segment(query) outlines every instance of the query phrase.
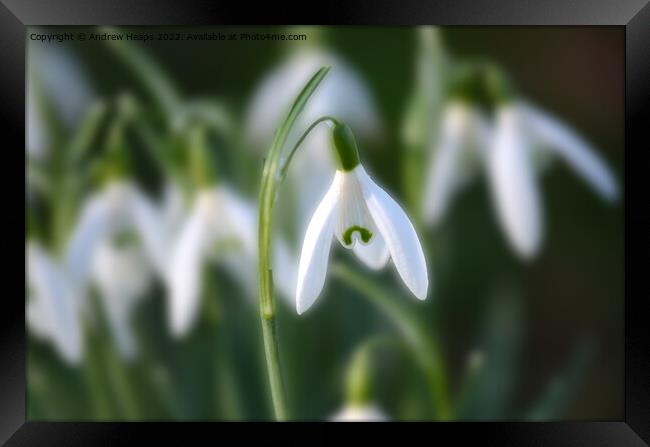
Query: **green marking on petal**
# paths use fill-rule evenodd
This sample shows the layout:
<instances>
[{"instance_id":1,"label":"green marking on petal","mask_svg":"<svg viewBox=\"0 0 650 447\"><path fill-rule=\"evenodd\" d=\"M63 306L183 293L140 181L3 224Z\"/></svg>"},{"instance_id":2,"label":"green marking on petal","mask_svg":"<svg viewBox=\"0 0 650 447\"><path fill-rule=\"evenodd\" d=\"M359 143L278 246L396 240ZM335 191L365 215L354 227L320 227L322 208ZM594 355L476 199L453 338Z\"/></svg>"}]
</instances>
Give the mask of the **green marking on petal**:
<instances>
[{"instance_id":1,"label":"green marking on petal","mask_svg":"<svg viewBox=\"0 0 650 447\"><path fill-rule=\"evenodd\" d=\"M356 232L360 234L363 243L368 243L372 237L373 233L367 229L356 225L354 225L346 230L343 235L343 240L346 245L352 245L352 234Z\"/></svg>"}]
</instances>

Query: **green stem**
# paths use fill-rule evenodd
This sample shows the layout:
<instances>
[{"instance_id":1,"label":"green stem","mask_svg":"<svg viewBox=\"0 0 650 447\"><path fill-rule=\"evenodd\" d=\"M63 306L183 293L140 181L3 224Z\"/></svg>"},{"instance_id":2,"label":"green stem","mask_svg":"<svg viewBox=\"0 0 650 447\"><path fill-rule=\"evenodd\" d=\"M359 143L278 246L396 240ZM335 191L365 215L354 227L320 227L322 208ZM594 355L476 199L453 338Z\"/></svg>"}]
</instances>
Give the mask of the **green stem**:
<instances>
[{"instance_id":1,"label":"green stem","mask_svg":"<svg viewBox=\"0 0 650 447\"><path fill-rule=\"evenodd\" d=\"M92 403L93 419L99 421L111 419L112 413L110 399L107 393L107 389L104 376L103 367L101 363L98 341L96 335L91 334L89 330L85 328L86 339L88 348L85 356L84 373L85 381L91 403Z\"/></svg>"},{"instance_id":2,"label":"green stem","mask_svg":"<svg viewBox=\"0 0 650 447\"><path fill-rule=\"evenodd\" d=\"M282 180L285 176L288 168L293 157L297 150L309 134L316 126L325 121L329 121L336 125L340 123L338 120L330 116L323 116L318 119L312 123L297 141L295 145L294 145L280 170Z\"/></svg>"},{"instance_id":3,"label":"green stem","mask_svg":"<svg viewBox=\"0 0 650 447\"><path fill-rule=\"evenodd\" d=\"M286 421L288 418L288 414L285 395L285 390L280 366L278 342L276 327L275 317L271 318L262 316L262 323L264 346L266 360L274 412L276 421Z\"/></svg>"},{"instance_id":4,"label":"green stem","mask_svg":"<svg viewBox=\"0 0 650 447\"><path fill-rule=\"evenodd\" d=\"M371 374L372 370L372 359L373 355L380 347L393 346L399 347L399 343L392 338L385 336L376 336L367 340L355 350L351 359L346 375L346 399L349 404L363 405L369 403L373 396L373 386Z\"/></svg>"},{"instance_id":5,"label":"green stem","mask_svg":"<svg viewBox=\"0 0 650 447\"><path fill-rule=\"evenodd\" d=\"M452 415L448 392L447 375L442 361L442 357L438 343L434 336L428 331L419 318L401 303L393 299L392 294L383 287L374 284L358 273L344 264L334 264L331 272L340 279L364 295L386 315L391 319L399 331L404 335L414 354L420 366L425 373L435 406L437 419L450 420Z\"/></svg>"},{"instance_id":6,"label":"green stem","mask_svg":"<svg viewBox=\"0 0 650 447\"><path fill-rule=\"evenodd\" d=\"M213 346L213 384L215 400L215 418L231 421L235 421L244 419L243 409L240 392L235 373L230 350L228 346L227 331L224 325L227 319L225 306L218 294L218 288L214 278L215 272L211 271L206 277L206 287L205 298L207 320L217 342Z\"/></svg>"},{"instance_id":7,"label":"green stem","mask_svg":"<svg viewBox=\"0 0 650 447\"><path fill-rule=\"evenodd\" d=\"M281 172L281 157L288 135L298 116L307 102L329 70L329 67L322 67L309 81L295 100L286 118L276 132L268 157L264 165L259 202L258 236L259 252L259 293L261 322L263 333L267 367L275 416L276 420L283 421L288 418L288 414L285 399L285 392L281 372L276 324L275 303L273 292L273 286L270 249L271 245L272 223L272 209L276 196L276 190L282 179Z\"/></svg>"},{"instance_id":8,"label":"green stem","mask_svg":"<svg viewBox=\"0 0 650 447\"><path fill-rule=\"evenodd\" d=\"M138 401L137 394L133 385L129 369L122 358L121 359L113 346L106 346L104 353L107 359L106 366L112 389L120 406L124 420L129 420L134 421L141 420L140 412L138 406Z\"/></svg>"}]
</instances>

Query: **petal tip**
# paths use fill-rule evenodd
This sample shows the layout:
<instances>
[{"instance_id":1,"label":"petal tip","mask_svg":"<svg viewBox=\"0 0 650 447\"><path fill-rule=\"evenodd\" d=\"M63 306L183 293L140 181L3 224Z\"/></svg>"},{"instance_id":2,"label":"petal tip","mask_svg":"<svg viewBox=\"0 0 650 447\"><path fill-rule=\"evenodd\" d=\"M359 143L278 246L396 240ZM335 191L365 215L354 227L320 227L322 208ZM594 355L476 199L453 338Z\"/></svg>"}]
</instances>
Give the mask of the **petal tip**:
<instances>
[{"instance_id":1,"label":"petal tip","mask_svg":"<svg viewBox=\"0 0 650 447\"><path fill-rule=\"evenodd\" d=\"M426 300L428 296L428 290L429 290L428 286L428 282L427 280L427 284L418 290L413 291L414 294L416 298L422 301Z\"/></svg>"},{"instance_id":2,"label":"petal tip","mask_svg":"<svg viewBox=\"0 0 650 447\"><path fill-rule=\"evenodd\" d=\"M298 295L296 302L296 310L298 315L302 315L303 314L308 310L310 306L305 304L303 299L301 299Z\"/></svg>"}]
</instances>

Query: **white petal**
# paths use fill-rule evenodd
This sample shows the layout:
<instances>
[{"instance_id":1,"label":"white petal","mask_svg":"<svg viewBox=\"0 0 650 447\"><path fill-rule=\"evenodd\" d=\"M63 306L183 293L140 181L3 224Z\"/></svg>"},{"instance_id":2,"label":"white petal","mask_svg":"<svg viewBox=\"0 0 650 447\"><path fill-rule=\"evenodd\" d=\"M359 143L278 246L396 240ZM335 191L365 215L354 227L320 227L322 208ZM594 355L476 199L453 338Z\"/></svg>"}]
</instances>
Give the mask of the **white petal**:
<instances>
[{"instance_id":1,"label":"white petal","mask_svg":"<svg viewBox=\"0 0 650 447\"><path fill-rule=\"evenodd\" d=\"M429 281L426 263L422 248L414 228L404 211L394 200L369 177L360 164L354 171L359 177L368 208L379 231L385 240L396 268L401 278L414 295L421 300L426 299Z\"/></svg>"},{"instance_id":2,"label":"white petal","mask_svg":"<svg viewBox=\"0 0 650 447\"><path fill-rule=\"evenodd\" d=\"M324 115L334 115L351 125L362 135L371 136L378 133L381 127L374 103L364 80L345 62L336 55L318 50L306 50L293 55L264 78L255 92L247 111L246 123L247 135L252 139L251 144L262 147L268 144L276 127L295 97L317 69L325 65L331 66L332 70L307 105L300 118L302 125L296 127L303 129L316 119Z\"/></svg>"},{"instance_id":3,"label":"white petal","mask_svg":"<svg viewBox=\"0 0 650 447\"><path fill-rule=\"evenodd\" d=\"M99 246L95 256L93 266L93 278L97 284L100 293L100 297L106 314L111 332L121 355L128 360L133 359L136 353L136 345L130 322L133 309L137 302L142 299L151 283L151 275L150 264L139 246L117 246L106 240Z\"/></svg>"},{"instance_id":4,"label":"white petal","mask_svg":"<svg viewBox=\"0 0 650 447\"><path fill-rule=\"evenodd\" d=\"M217 233L222 237L235 239L240 243L245 253L250 256L255 256L257 252L257 215L255 206L226 186L220 186L215 192L216 206L214 210L214 219L213 226Z\"/></svg>"},{"instance_id":5,"label":"white petal","mask_svg":"<svg viewBox=\"0 0 650 447\"><path fill-rule=\"evenodd\" d=\"M182 192L178 186L174 183L168 182L164 188L162 210L163 225L166 237L170 238L174 236L182 224L185 213L184 202Z\"/></svg>"},{"instance_id":6,"label":"white petal","mask_svg":"<svg viewBox=\"0 0 650 447\"><path fill-rule=\"evenodd\" d=\"M36 335L46 335L51 338L57 350L65 360L72 364L77 364L82 358L82 343L80 322L73 290L63 272L45 252L34 244L30 244L27 249L28 277L28 282L34 289L34 295L30 300L36 300L36 303L28 303L28 308L33 305L38 307L31 311L31 318L28 310L28 323L40 325L36 330Z\"/></svg>"},{"instance_id":7,"label":"white petal","mask_svg":"<svg viewBox=\"0 0 650 447\"><path fill-rule=\"evenodd\" d=\"M465 146L469 138L467 134L470 130L469 123L471 113L467 106L459 104L452 104L446 109L441 130L440 140L433 149L433 155L430 160L424 195L424 204L423 208L424 218L432 224L438 223L444 215L459 183L459 165L461 157L461 151L469 149Z\"/></svg>"},{"instance_id":8,"label":"white petal","mask_svg":"<svg viewBox=\"0 0 650 447\"><path fill-rule=\"evenodd\" d=\"M327 191L331 183L332 173L336 170L336 166L331 147L331 128L324 122L312 131L303 142L301 148L294 156L291 167L287 174L287 187L296 195L297 209L297 228L298 234L304 234L309 221L320 201Z\"/></svg>"},{"instance_id":9,"label":"white petal","mask_svg":"<svg viewBox=\"0 0 650 447\"><path fill-rule=\"evenodd\" d=\"M134 189L131 199L131 207L133 222L137 230L138 235L142 241L145 249L149 258L160 274L164 276L167 263L167 243L164 226L162 217L151 201L145 196Z\"/></svg>"},{"instance_id":10,"label":"white petal","mask_svg":"<svg viewBox=\"0 0 650 447\"><path fill-rule=\"evenodd\" d=\"M332 184L316 210L307 229L304 240L301 255L298 272L296 295L296 306L298 314L302 314L312 305L319 295L324 284L329 256L337 215L337 205L339 194L340 173L337 172Z\"/></svg>"},{"instance_id":11,"label":"white petal","mask_svg":"<svg viewBox=\"0 0 650 447\"><path fill-rule=\"evenodd\" d=\"M354 252L360 260L366 264L370 268L376 270L382 269L387 263L390 258L390 253L386 244L380 232L377 232L373 237L369 244L365 244L357 243L353 248Z\"/></svg>"},{"instance_id":12,"label":"white petal","mask_svg":"<svg viewBox=\"0 0 650 447\"><path fill-rule=\"evenodd\" d=\"M533 257L537 252L541 243L543 222L538 188L531 164L531 149L523 132L521 117L514 107L503 107L498 113L495 134L488 161L489 176L493 198L501 224L505 229L509 242L518 254L525 258Z\"/></svg>"},{"instance_id":13,"label":"white petal","mask_svg":"<svg viewBox=\"0 0 650 447\"><path fill-rule=\"evenodd\" d=\"M205 249L209 244L209 221L198 206L189 217L181 232L172 252L170 268L168 274L168 283L170 300L169 313L169 319L172 331L177 336L184 335L189 329L199 310L200 298L201 265L205 253Z\"/></svg>"},{"instance_id":14,"label":"white petal","mask_svg":"<svg viewBox=\"0 0 650 447\"><path fill-rule=\"evenodd\" d=\"M110 222L111 204L103 193L92 197L85 202L80 213L81 214L66 248L66 268L72 280L77 287L83 288L88 279L92 262L93 254L101 240L107 237L110 229Z\"/></svg>"},{"instance_id":15,"label":"white petal","mask_svg":"<svg viewBox=\"0 0 650 447\"><path fill-rule=\"evenodd\" d=\"M529 104L520 104L519 108L525 116L530 130L539 142L558 153L571 167L605 199L612 201L618 198L619 192L615 179L611 171L595 150L571 129L547 113Z\"/></svg>"},{"instance_id":16,"label":"white petal","mask_svg":"<svg viewBox=\"0 0 650 447\"><path fill-rule=\"evenodd\" d=\"M220 185L211 192L212 202L210 206L210 230L213 235L215 245L222 243L226 245L232 245L232 248L223 250L217 253L216 259L226 267L232 277L239 281L245 292L246 296L253 297L257 296L257 273L256 269L257 251L257 215L254 205L225 185Z\"/></svg>"},{"instance_id":17,"label":"white petal","mask_svg":"<svg viewBox=\"0 0 650 447\"><path fill-rule=\"evenodd\" d=\"M122 358L130 361L135 358L137 351L137 347L133 330L130 324L130 316L131 312L123 307L112 304L121 301L124 297L117 295L102 294L102 298L109 328L116 345L118 351Z\"/></svg>"},{"instance_id":18,"label":"white petal","mask_svg":"<svg viewBox=\"0 0 650 447\"><path fill-rule=\"evenodd\" d=\"M29 300L25 308L27 325L30 331L37 337L45 339L50 337L54 330L46 307L41 299L34 298Z\"/></svg>"},{"instance_id":19,"label":"white petal","mask_svg":"<svg viewBox=\"0 0 650 447\"><path fill-rule=\"evenodd\" d=\"M99 246L93 261L93 278L101 291L109 295L123 297L119 304L124 307L130 307L132 303L146 293L151 283L151 267L140 246L136 245L120 246L114 244L109 241L105 241Z\"/></svg>"}]
</instances>

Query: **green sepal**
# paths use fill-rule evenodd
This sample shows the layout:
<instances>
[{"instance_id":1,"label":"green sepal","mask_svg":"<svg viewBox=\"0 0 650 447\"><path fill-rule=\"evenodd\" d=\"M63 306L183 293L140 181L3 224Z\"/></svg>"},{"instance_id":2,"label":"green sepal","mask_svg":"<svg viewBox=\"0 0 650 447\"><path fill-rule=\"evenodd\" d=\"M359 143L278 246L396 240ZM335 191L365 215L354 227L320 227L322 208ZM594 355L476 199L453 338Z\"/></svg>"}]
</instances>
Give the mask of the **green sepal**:
<instances>
[{"instance_id":1,"label":"green sepal","mask_svg":"<svg viewBox=\"0 0 650 447\"><path fill-rule=\"evenodd\" d=\"M516 95L515 89L511 81L501 69L492 63L481 61L471 61L460 65L454 71L450 85L448 95L452 100L464 102L477 106L490 113L499 106L505 103L511 102Z\"/></svg>"},{"instance_id":2,"label":"green sepal","mask_svg":"<svg viewBox=\"0 0 650 447\"><path fill-rule=\"evenodd\" d=\"M357 144L351 129L346 124L338 123L334 125L332 132L332 139L336 152L339 167L344 171L351 171L360 163Z\"/></svg>"}]
</instances>

